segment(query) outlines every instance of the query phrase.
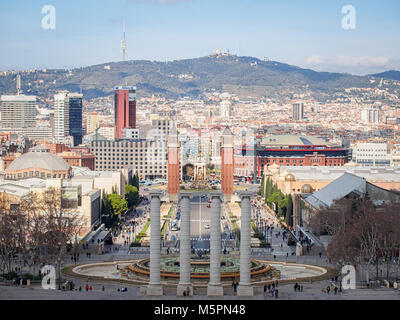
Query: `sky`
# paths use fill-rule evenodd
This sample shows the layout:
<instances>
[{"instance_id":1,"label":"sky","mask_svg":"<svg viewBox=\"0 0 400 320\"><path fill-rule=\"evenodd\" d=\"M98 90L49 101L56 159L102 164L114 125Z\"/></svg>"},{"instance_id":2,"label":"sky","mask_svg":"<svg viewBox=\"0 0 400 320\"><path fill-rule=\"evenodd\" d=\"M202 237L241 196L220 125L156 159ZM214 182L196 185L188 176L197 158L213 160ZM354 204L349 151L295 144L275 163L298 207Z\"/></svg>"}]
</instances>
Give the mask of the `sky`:
<instances>
[{"instance_id":1,"label":"sky","mask_svg":"<svg viewBox=\"0 0 400 320\"><path fill-rule=\"evenodd\" d=\"M0 2L0 70L43 68L69 68L86 66L122 60L121 44L123 20L126 24L127 60L148 60L167 61L205 56L219 49L241 56L266 57L273 60L319 71L346 72L357 74L366 74L391 70L400 70L400 1L395 0L179 0L4 0ZM48 26L50 21L42 11L47 4L55 8L55 29L43 28L43 20ZM343 7L351 5L354 9L354 15L348 11L342 12ZM347 28L343 28L343 18L346 22Z\"/></svg>"}]
</instances>

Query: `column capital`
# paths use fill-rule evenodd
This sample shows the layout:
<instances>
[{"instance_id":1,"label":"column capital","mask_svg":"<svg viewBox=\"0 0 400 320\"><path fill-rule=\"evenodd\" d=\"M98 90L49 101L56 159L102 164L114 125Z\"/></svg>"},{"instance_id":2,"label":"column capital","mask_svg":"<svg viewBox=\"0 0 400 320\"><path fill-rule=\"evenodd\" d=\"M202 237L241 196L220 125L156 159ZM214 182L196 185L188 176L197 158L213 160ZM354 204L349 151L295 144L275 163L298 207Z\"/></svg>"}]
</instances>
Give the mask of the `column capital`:
<instances>
[{"instance_id":1,"label":"column capital","mask_svg":"<svg viewBox=\"0 0 400 320\"><path fill-rule=\"evenodd\" d=\"M223 195L222 192L215 191L217 192L211 192L210 191L209 196L211 199L215 198L219 198L222 203L224 198L223 199Z\"/></svg>"},{"instance_id":2,"label":"column capital","mask_svg":"<svg viewBox=\"0 0 400 320\"><path fill-rule=\"evenodd\" d=\"M251 191L245 190L244 191L240 191L239 190L238 195L241 200L244 198L249 198L251 199L256 193Z\"/></svg>"},{"instance_id":3,"label":"column capital","mask_svg":"<svg viewBox=\"0 0 400 320\"><path fill-rule=\"evenodd\" d=\"M151 198L156 197L160 198L165 194L160 190L153 190L155 191L150 191L149 196Z\"/></svg>"},{"instance_id":4,"label":"column capital","mask_svg":"<svg viewBox=\"0 0 400 320\"><path fill-rule=\"evenodd\" d=\"M182 198L189 198L191 201L193 198L193 193L191 192L180 192L179 194L179 198L177 199L182 200Z\"/></svg>"}]
</instances>

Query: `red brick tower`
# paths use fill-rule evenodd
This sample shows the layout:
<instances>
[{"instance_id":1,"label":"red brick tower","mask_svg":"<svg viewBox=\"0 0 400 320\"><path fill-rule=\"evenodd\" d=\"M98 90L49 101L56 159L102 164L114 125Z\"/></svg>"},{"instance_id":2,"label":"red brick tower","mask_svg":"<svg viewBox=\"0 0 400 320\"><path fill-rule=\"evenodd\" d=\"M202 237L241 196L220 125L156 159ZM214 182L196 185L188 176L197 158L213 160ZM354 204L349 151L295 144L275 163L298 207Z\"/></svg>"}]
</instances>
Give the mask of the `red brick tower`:
<instances>
[{"instance_id":1,"label":"red brick tower","mask_svg":"<svg viewBox=\"0 0 400 320\"><path fill-rule=\"evenodd\" d=\"M222 133L221 150L221 187L224 198L226 202L230 202L232 197L233 191L234 169L234 139L233 134L229 127L226 127Z\"/></svg>"},{"instance_id":2,"label":"red brick tower","mask_svg":"<svg viewBox=\"0 0 400 320\"><path fill-rule=\"evenodd\" d=\"M122 129L126 128L131 129L136 129L136 88L131 86L122 86L120 87L116 87L114 91L115 119L116 135L115 133L116 141L122 137Z\"/></svg>"},{"instance_id":3,"label":"red brick tower","mask_svg":"<svg viewBox=\"0 0 400 320\"><path fill-rule=\"evenodd\" d=\"M174 125L169 134L168 139L168 193L170 201L178 201L179 192L180 188L180 157L178 137L178 131Z\"/></svg>"}]
</instances>

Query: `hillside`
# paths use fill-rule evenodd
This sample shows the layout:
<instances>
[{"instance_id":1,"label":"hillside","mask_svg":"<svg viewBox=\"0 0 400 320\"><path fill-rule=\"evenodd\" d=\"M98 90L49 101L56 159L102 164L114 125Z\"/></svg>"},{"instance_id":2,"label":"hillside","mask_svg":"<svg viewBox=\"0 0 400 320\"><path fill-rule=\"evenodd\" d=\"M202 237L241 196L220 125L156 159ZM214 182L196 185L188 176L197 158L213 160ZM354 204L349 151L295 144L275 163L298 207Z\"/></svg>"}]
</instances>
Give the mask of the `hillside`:
<instances>
[{"instance_id":1,"label":"hillside","mask_svg":"<svg viewBox=\"0 0 400 320\"><path fill-rule=\"evenodd\" d=\"M391 71L387 71L382 73L374 74L371 75L372 77L388 79L393 80L400 81L400 71L396 71L392 70Z\"/></svg>"},{"instance_id":2,"label":"hillside","mask_svg":"<svg viewBox=\"0 0 400 320\"><path fill-rule=\"evenodd\" d=\"M335 73L319 72L273 61L264 61L250 57L224 56L209 56L199 58L173 61L169 63L143 60L111 63L69 70L50 70L22 74L22 85L24 93L47 97L60 90L82 91L87 98L111 95L114 86L128 84L137 86L139 96L146 96L154 94L170 97L180 97L185 96L198 97L212 90L232 92L242 96L281 98L294 94L308 92L315 97L320 99L349 87L371 87L377 85L370 81L370 77ZM0 77L0 94L15 93L15 75Z\"/></svg>"}]
</instances>

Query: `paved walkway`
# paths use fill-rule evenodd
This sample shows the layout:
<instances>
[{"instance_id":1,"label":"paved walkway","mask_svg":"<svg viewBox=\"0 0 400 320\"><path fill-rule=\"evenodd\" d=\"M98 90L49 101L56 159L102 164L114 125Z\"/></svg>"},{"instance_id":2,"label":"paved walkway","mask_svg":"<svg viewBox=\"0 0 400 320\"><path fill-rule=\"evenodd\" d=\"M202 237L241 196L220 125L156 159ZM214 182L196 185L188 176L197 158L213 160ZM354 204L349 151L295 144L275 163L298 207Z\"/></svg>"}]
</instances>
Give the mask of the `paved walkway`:
<instances>
[{"instance_id":1,"label":"paved walkway","mask_svg":"<svg viewBox=\"0 0 400 320\"><path fill-rule=\"evenodd\" d=\"M89 282L93 290L88 292L85 291L86 281L75 281L76 286L81 286L84 291L74 291L66 292L55 290L44 290L38 287L32 288L25 288L0 286L0 300L46 300L50 299L57 300L137 300L150 299L137 287L127 286L128 292L117 292L123 285L115 284L105 283L105 292L102 291L102 284ZM263 295L262 288L256 288L255 300L400 300L400 291L398 290L384 288L372 289L361 289L345 291L344 294L322 293L321 289L329 284L329 281L323 281L310 284L304 284L304 288L303 292L294 292L293 285L282 285L278 287L279 293L279 298L271 297L270 294ZM205 289L200 289L196 295L192 297L177 297L174 288L165 288L165 296L158 298L150 298L156 300L218 300L221 298L210 298L206 296ZM225 300L237 300L242 299L232 294L232 288L226 288L227 295L222 298Z\"/></svg>"}]
</instances>

